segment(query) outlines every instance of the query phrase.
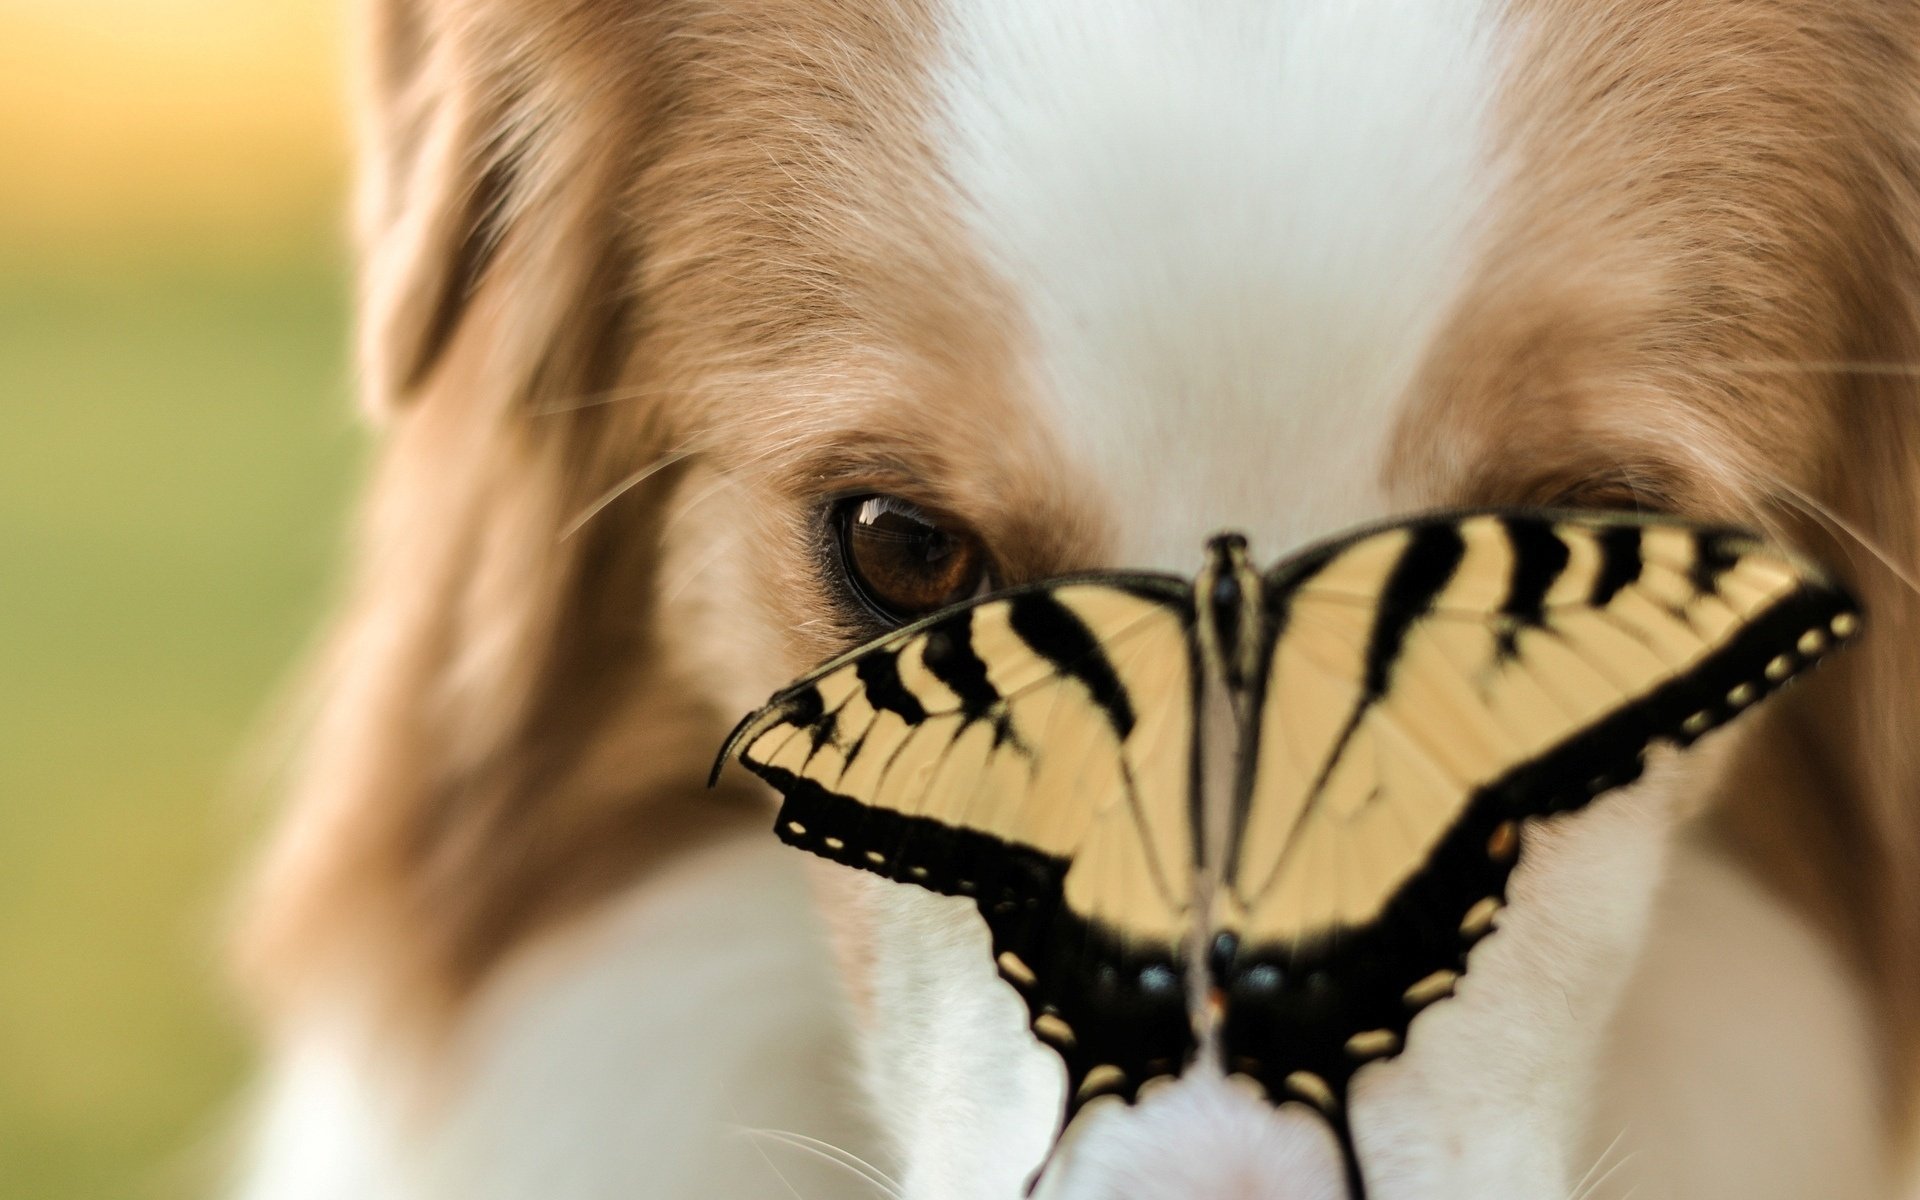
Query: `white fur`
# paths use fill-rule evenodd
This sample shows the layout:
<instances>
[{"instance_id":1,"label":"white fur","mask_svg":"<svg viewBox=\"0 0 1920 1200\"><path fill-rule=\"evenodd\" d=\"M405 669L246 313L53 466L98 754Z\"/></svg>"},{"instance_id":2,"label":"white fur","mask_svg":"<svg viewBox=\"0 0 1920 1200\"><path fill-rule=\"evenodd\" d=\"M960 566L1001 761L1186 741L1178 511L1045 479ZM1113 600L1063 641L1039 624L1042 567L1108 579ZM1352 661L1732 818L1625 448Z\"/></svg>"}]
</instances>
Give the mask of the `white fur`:
<instances>
[{"instance_id":1,"label":"white fur","mask_svg":"<svg viewBox=\"0 0 1920 1200\"><path fill-rule=\"evenodd\" d=\"M240 1194L243 1200L732 1200L867 1198L882 1193L788 1139L748 1130L778 1131L871 1149L857 1119L844 1013L801 876L799 858L770 839L752 836L678 863L585 927L549 938L493 983L457 1032L451 1054L422 1062L372 1045L346 1005L316 1010L279 1057Z\"/></svg>"},{"instance_id":2,"label":"white fur","mask_svg":"<svg viewBox=\"0 0 1920 1200\"><path fill-rule=\"evenodd\" d=\"M1382 448L1396 406L1473 255L1477 220L1497 190L1486 149L1488 112L1499 85L1495 5L1489 0L944 0L945 53L934 83L941 108L936 134L981 255L1003 276L1029 329L1034 398L1090 477L1108 489L1126 564L1193 570L1204 534L1221 525L1247 529L1267 556L1380 511Z\"/></svg>"},{"instance_id":3,"label":"white fur","mask_svg":"<svg viewBox=\"0 0 1920 1200\"><path fill-rule=\"evenodd\" d=\"M399 1200L407 1194L401 1165L405 1154L398 1090L374 1071L351 1031L314 1013L273 1056L274 1069L249 1135L249 1159L243 1166L239 1196L246 1200L330 1200L350 1196L374 1200Z\"/></svg>"},{"instance_id":4,"label":"white fur","mask_svg":"<svg viewBox=\"0 0 1920 1200\"><path fill-rule=\"evenodd\" d=\"M863 1057L891 1153L902 1163L901 1183L909 1200L968 1200L977 1196L1012 1200L1042 1160L1062 1109L1064 1074L1059 1058L1030 1036L1024 1002L996 974L987 931L971 900L939 897L868 879L875 921L874 1028L870 1030Z\"/></svg>"},{"instance_id":5,"label":"white fur","mask_svg":"<svg viewBox=\"0 0 1920 1200\"><path fill-rule=\"evenodd\" d=\"M1113 1100L1096 1102L1104 1111L1091 1107L1061 1149L1058 1166L1036 1200L1101 1200L1264 1196L1283 1186L1286 1200L1347 1200L1338 1174L1319 1168L1337 1153L1325 1123L1296 1104L1278 1110L1215 1073L1203 1072L1147 1094L1131 1109Z\"/></svg>"}]
</instances>

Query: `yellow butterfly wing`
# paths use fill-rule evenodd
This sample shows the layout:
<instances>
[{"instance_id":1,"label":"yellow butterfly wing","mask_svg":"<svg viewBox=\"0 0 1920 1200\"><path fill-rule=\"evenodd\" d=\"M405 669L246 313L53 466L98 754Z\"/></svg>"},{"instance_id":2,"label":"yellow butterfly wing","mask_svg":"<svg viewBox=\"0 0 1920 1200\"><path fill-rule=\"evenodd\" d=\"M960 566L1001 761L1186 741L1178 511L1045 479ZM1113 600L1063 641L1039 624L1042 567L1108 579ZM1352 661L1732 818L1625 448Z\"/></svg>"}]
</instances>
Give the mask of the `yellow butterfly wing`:
<instances>
[{"instance_id":1,"label":"yellow butterfly wing","mask_svg":"<svg viewBox=\"0 0 1920 1200\"><path fill-rule=\"evenodd\" d=\"M1180 1070L1193 1048L1186 1010L1184 944L1192 927L1194 698L1196 683L1189 584L1156 576L1106 576L1034 586L972 603L883 637L790 686L739 727L726 749L785 796L776 830L789 843L844 864L943 894L973 897L989 924L1001 973L1027 998L1035 1032L1068 1062L1070 1108L1102 1091L1131 1095L1146 1079Z\"/></svg>"},{"instance_id":2,"label":"yellow butterfly wing","mask_svg":"<svg viewBox=\"0 0 1920 1200\"><path fill-rule=\"evenodd\" d=\"M1230 1066L1333 1110L1360 1064L1396 1052L1416 1011L1448 993L1473 943L1493 928L1519 848L1519 821L1572 809L1639 775L1645 750L1658 740L1684 745L1747 708L1857 631L1859 618L1848 594L1816 567L1739 531L1615 515L1502 512L1426 518L1359 535L1281 565L1267 581L1271 648L1245 756L1234 838L1214 919L1224 934L1214 952L1216 980L1229 999L1225 1041Z\"/></svg>"}]
</instances>

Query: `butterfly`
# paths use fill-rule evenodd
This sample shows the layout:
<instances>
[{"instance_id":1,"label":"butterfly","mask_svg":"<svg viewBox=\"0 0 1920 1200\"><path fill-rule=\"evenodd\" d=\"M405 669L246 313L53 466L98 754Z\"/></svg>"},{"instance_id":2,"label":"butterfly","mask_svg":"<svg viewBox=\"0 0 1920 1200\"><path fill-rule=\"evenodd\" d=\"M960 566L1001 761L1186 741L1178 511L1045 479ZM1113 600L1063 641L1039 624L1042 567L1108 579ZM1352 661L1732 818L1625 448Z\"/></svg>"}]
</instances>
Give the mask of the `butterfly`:
<instances>
[{"instance_id":1,"label":"butterfly","mask_svg":"<svg viewBox=\"0 0 1920 1200\"><path fill-rule=\"evenodd\" d=\"M1134 1098L1143 1083L1180 1072L1210 1043L1225 1071L1253 1078L1276 1102L1305 1101L1332 1123L1356 1198L1364 1186L1344 1107L1356 1071L1400 1052L1417 1013L1451 995L1475 944L1496 929L1526 822L1573 810L1638 777L1655 744L1686 745L1747 709L1859 631L1861 614L1847 591L1816 566L1741 530L1618 513L1489 510L1426 514L1332 538L1258 573L1239 535L1211 539L1198 577L1103 572L1050 579L972 600L889 633L801 677L736 727L714 769L735 757L784 796L775 829L785 842L863 871L975 902L989 929L999 974L1026 1000L1032 1032L1065 1062L1068 1088L1062 1129L1096 1096Z\"/></svg>"}]
</instances>

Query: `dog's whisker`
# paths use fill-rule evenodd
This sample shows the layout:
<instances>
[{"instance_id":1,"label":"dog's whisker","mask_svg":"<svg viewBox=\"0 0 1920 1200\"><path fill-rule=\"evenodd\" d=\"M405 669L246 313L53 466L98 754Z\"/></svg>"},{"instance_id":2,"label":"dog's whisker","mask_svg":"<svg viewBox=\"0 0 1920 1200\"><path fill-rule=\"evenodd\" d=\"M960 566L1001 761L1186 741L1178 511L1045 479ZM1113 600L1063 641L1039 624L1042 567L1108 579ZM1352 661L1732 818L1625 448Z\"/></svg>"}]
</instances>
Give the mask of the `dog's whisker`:
<instances>
[{"instance_id":1,"label":"dog's whisker","mask_svg":"<svg viewBox=\"0 0 1920 1200\"><path fill-rule=\"evenodd\" d=\"M759 1139L750 1135L767 1132L744 1124L736 1124L731 1127L733 1133L739 1136L746 1136L756 1153L780 1182L794 1200L805 1200L791 1181L766 1152ZM737 1105L730 1100L726 1100L725 1105L735 1118L741 1117Z\"/></svg>"},{"instance_id":2,"label":"dog's whisker","mask_svg":"<svg viewBox=\"0 0 1920 1200\"><path fill-rule=\"evenodd\" d=\"M633 386L573 396L565 400L535 406L529 411L532 417L557 416L659 395L670 394L670 389L662 385Z\"/></svg>"},{"instance_id":3,"label":"dog's whisker","mask_svg":"<svg viewBox=\"0 0 1920 1200\"><path fill-rule=\"evenodd\" d=\"M1904 566L1884 547L1830 507L1784 479L1773 478L1774 497L1849 539L1861 547L1908 590L1920 597L1920 580L1911 567Z\"/></svg>"},{"instance_id":4,"label":"dog's whisker","mask_svg":"<svg viewBox=\"0 0 1920 1200\"><path fill-rule=\"evenodd\" d=\"M891 1195L897 1197L904 1195L904 1190L894 1178L871 1161L841 1146L793 1131L768 1131L773 1132L784 1132L788 1138L797 1139L807 1145L833 1157L848 1166L856 1168Z\"/></svg>"},{"instance_id":5,"label":"dog's whisker","mask_svg":"<svg viewBox=\"0 0 1920 1200\"><path fill-rule=\"evenodd\" d=\"M1591 1195L1590 1185L1596 1187L1607 1177L1603 1174L1598 1182L1594 1177L1612 1155L1617 1151L1626 1135L1629 1127L1624 1125L1606 1147L1598 1154L1586 1172L1569 1192L1569 1200L1584 1200Z\"/></svg>"},{"instance_id":6,"label":"dog's whisker","mask_svg":"<svg viewBox=\"0 0 1920 1200\"><path fill-rule=\"evenodd\" d=\"M1595 1179L1572 1200L1596 1200L1604 1186L1633 1161L1634 1155L1630 1153L1622 1156ZM1632 1187L1627 1195L1632 1195Z\"/></svg>"},{"instance_id":7,"label":"dog's whisker","mask_svg":"<svg viewBox=\"0 0 1920 1200\"><path fill-rule=\"evenodd\" d=\"M682 439L679 446L621 479L572 519L561 532L558 540L565 541L577 535L582 528L622 496L660 472L682 462L709 453L700 445L706 431L697 431ZM740 485L732 473L716 473L713 485L677 503L660 525L662 537L671 532L680 520L699 508L702 503L726 488ZM783 443L767 447L750 457L733 464L732 471L749 470L765 461L777 461L787 454L789 447Z\"/></svg>"},{"instance_id":8,"label":"dog's whisker","mask_svg":"<svg viewBox=\"0 0 1920 1200\"><path fill-rule=\"evenodd\" d=\"M697 452L690 450L677 450L657 459L622 479L579 514L563 529L558 540L563 542L572 538L592 519L625 494L660 472L693 456Z\"/></svg>"},{"instance_id":9,"label":"dog's whisker","mask_svg":"<svg viewBox=\"0 0 1920 1200\"><path fill-rule=\"evenodd\" d=\"M904 1195L903 1189L892 1177L869 1161L838 1145L794 1131L764 1128L740 1127L736 1131L743 1135L771 1140L797 1150L810 1153L835 1164L866 1181L882 1194L896 1200Z\"/></svg>"},{"instance_id":10,"label":"dog's whisker","mask_svg":"<svg viewBox=\"0 0 1920 1200\"><path fill-rule=\"evenodd\" d=\"M1869 377L1920 378L1920 363L1863 360L1859 361L1836 360L1832 361L1757 360L1744 362L1730 362L1723 365L1732 371L1760 374L1787 374L1836 375Z\"/></svg>"},{"instance_id":11,"label":"dog's whisker","mask_svg":"<svg viewBox=\"0 0 1920 1200\"><path fill-rule=\"evenodd\" d=\"M756 1140L753 1144L755 1151L784 1187L794 1200L805 1200L789 1178L779 1168L761 1145Z\"/></svg>"}]
</instances>

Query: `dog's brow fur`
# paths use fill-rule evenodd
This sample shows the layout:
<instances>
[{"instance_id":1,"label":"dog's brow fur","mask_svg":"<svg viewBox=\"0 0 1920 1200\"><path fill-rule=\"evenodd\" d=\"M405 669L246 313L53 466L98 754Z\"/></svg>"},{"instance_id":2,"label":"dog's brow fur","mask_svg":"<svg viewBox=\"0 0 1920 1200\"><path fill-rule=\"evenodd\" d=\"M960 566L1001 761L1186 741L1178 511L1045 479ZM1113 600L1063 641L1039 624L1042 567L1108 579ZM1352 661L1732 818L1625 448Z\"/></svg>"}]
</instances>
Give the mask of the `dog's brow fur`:
<instances>
[{"instance_id":1,"label":"dog's brow fur","mask_svg":"<svg viewBox=\"0 0 1920 1200\"><path fill-rule=\"evenodd\" d=\"M244 962L271 1012L289 1014L348 961L394 1017L442 1030L512 953L702 842L765 816L737 780L715 800L698 787L733 708L849 636L809 558L819 500L879 477L924 480L922 499L981 528L1017 579L1106 561L1114 530L1027 405L1026 332L1003 282L970 251L921 119L935 22L917 0L774 0L730 16L728 6L603 0L368 0L361 62L360 357L369 407L384 428L352 592L316 678L318 702L285 831L257 874ZM1867 603L1866 644L1768 714L1714 810L1723 840L1828 931L1869 981L1892 1046L1888 1071L1911 1116L1920 1041L1920 599L1885 563L1920 564L1920 375L1817 364L1920 364L1920 19L1875 0L1514 0L1506 22L1518 44L1496 124L1506 182L1488 246L1400 414L1383 484L1403 502L1526 503L1633 494L1663 509L1763 525L1843 568ZM715 596L695 575L717 530L740 538L738 594ZM668 464L579 521L643 467Z\"/></svg>"}]
</instances>

